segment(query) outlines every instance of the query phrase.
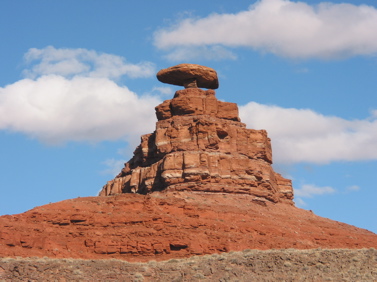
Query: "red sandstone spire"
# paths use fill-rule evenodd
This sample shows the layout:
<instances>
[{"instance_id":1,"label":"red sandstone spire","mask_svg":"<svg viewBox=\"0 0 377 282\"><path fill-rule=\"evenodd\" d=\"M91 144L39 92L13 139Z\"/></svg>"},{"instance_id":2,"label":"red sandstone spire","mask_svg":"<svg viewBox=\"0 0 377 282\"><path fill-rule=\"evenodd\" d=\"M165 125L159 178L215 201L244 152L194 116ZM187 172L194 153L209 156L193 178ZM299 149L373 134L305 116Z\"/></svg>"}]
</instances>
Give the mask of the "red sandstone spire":
<instances>
[{"instance_id":1,"label":"red sandstone spire","mask_svg":"<svg viewBox=\"0 0 377 282\"><path fill-rule=\"evenodd\" d=\"M157 121L155 132L141 136L141 143L135 151L133 157L114 180L108 182L100 192L101 196L132 192L144 194L165 190L220 192L229 193L248 194L274 202L285 202L293 204L293 194L291 181L274 172L271 166L272 162L272 155L270 141L265 130L246 129L245 123L241 123L238 114L238 108L236 104L217 100L214 90L203 90L195 86L207 87L218 84L216 72L209 68L196 65L183 64L158 72L158 78L163 82L180 85L186 85L186 89L177 91L173 99L165 101L156 107Z\"/></svg>"},{"instance_id":2,"label":"red sandstone spire","mask_svg":"<svg viewBox=\"0 0 377 282\"><path fill-rule=\"evenodd\" d=\"M21 214L0 216L0 256L48 257L97 259L118 258L133 261L165 260L171 258L183 258L191 256L249 249L294 248L300 249L315 248L377 248L377 235L366 230L317 216L311 212L284 203L293 204L291 182L273 171L270 141L265 130L249 130L239 121L237 105L218 101L213 90L202 90L194 86L205 87L197 76L198 69L208 71L203 66L194 71L191 64L188 68L196 76L183 76L187 89L177 91L175 97L156 107L158 121L154 133L142 136L142 141L135 151L134 155L118 176L104 187L100 194L115 196L78 198L41 206ZM187 69L180 65L180 71Z\"/></svg>"}]
</instances>

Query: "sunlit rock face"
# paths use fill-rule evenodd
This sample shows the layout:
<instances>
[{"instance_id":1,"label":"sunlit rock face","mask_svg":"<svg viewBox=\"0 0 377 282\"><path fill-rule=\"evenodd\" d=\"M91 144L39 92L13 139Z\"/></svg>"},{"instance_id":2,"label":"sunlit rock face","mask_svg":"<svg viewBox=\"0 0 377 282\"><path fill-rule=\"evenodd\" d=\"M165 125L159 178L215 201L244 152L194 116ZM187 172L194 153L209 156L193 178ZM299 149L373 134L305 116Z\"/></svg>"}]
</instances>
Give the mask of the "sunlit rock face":
<instances>
[{"instance_id":1,"label":"sunlit rock face","mask_svg":"<svg viewBox=\"0 0 377 282\"><path fill-rule=\"evenodd\" d=\"M251 249L260 249L377 248L377 235L366 230L317 216L310 211L300 209L294 206L291 181L274 172L271 166L272 158L270 141L265 130L248 129L239 120L237 104L218 101L215 96L213 82L217 77L212 69L181 65L170 70L175 75L174 80L164 77L163 82L181 84L186 88L177 91L173 99L165 101L156 107L157 122L155 132L141 136L140 144L117 177L106 184L98 197L77 198L40 206L21 214L0 216L0 257L35 257L101 259L115 258L130 261L143 262L176 258L188 258L193 256ZM205 79L197 79L197 74L209 72Z\"/></svg>"},{"instance_id":2,"label":"sunlit rock face","mask_svg":"<svg viewBox=\"0 0 377 282\"><path fill-rule=\"evenodd\" d=\"M191 86L196 85L195 78L190 76L184 76L185 81L190 80L190 84L185 89L176 91L174 98L166 101L156 107L156 115L158 120L155 132L141 136L141 143L136 149L133 157L125 166L116 178L108 182L100 192L100 196L113 195L123 193L134 193L147 194L155 191L176 190L248 194L263 198L273 202L284 202L292 204L293 194L291 181L274 172L271 166L272 162L271 144L266 131L262 130L247 129L244 123L240 122L237 104L219 101L216 97L214 89L206 90ZM180 84L179 78L175 69L174 84ZM180 71L185 72L187 68L181 67ZM165 77L165 82L170 80ZM203 85L203 82L197 84Z\"/></svg>"}]
</instances>

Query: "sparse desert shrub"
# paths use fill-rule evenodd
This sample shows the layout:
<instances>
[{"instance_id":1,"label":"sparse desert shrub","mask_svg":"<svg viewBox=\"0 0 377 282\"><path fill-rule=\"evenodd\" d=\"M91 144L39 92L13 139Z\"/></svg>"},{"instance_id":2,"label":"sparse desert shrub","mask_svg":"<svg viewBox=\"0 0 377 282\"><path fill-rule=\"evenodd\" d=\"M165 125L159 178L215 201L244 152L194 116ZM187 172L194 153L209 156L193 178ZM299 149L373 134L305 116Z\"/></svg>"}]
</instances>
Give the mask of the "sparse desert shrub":
<instances>
[{"instance_id":1,"label":"sparse desert shrub","mask_svg":"<svg viewBox=\"0 0 377 282\"><path fill-rule=\"evenodd\" d=\"M166 262L170 263L177 263L180 261L177 259L171 259Z\"/></svg>"},{"instance_id":2,"label":"sparse desert shrub","mask_svg":"<svg viewBox=\"0 0 377 282\"><path fill-rule=\"evenodd\" d=\"M242 262L242 260L238 257L234 258L232 258L228 261L232 264L241 264Z\"/></svg>"},{"instance_id":3,"label":"sparse desert shrub","mask_svg":"<svg viewBox=\"0 0 377 282\"><path fill-rule=\"evenodd\" d=\"M360 250L338 250L272 250L268 251L248 250L241 252L226 253L194 257L187 259L172 259L160 262L152 261L144 263L132 263L114 259L102 260L55 259L45 258L0 258L0 281L6 277L10 281L35 281L36 276L41 281L109 281L109 277L115 281L133 281L137 282L146 281L216 281L377 281L377 253L376 249Z\"/></svg>"},{"instance_id":4,"label":"sparse desert shrub","mask_svg":"<svg viewBox=\"0 0 377 282\"><path fill-rule=\"evenodd\" d=\"M218 262L219 261L222 261L226 259L224 256L220 255L217 257Z\"/></svg>"},{"instance_id":5,"label":"sparse desert shrub","mask_svg":"<svg viewBox=\"0 0 377 282\"><path fill-rule=\"evenodd\" d=\"M76 275L81 275L84 273L79 269L75 269L74 271L73 269L73 274Z\"/></svg>"},{"instance_id":6,"label":"sparse desert shrub","mask_svg":"<svg viewBox=\"0 0 377 282\"><path fill-rule=\"evenodd\" d=\"M157 261L153 260L149 260L151 261L148 261L148 264L152 265L152 266L157 264Z\"/></svg>"},{"instance_id":7,"label":"sparse desert shrub","mask_svg":"<svg viewBox=\"0 0 377 282\"><path fill-rule=\"evenodd\" d=\"M199 279L206 279L206 277L201 273L197 273L192 277Z\"/></svg>"},{"instance_id":8,"label":"sparse desert shrub","mask_svg":"<svg viewBox=\"0 0 377 282\"><path fill-rule=\"evenodd\" d=\"M134 277L133 278L133 282L139 282L144 281L144 276L140 273L135 273Z\"/></svg>"}]
</instances>

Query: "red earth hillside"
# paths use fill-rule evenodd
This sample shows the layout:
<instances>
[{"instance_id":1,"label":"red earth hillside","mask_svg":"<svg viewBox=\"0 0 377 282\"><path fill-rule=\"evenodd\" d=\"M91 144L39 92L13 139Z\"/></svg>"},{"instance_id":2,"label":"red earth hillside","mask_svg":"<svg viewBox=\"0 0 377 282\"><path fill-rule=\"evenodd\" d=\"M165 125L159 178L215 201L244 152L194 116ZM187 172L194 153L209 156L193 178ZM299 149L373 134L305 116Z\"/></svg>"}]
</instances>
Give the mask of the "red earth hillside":
<instances>
[{"instance_id":1,"label":"red earth hillside","mask_svg":"<svg viewBox=\"0 0 377 282\"><path fill-rule=\"evenodd\" d=\"M133 261L161 260L248 249L294 248L298 249L321 248L377 248L377 235L366 230L317 216L311 212L294 207L291 181L273 171L271 144L266 131L249 129L239 120L237 104L217 100L214 89L218 87L217 73L212 69L197 65L183 64L159 72L157 76L161 82L185 86L184 90L178 90L173 99L165 101L156 107L157 122L155 132L141 136L141 143L136 149L133 156L118 175L104 186L98 197L78 198L38 207L21 214L0 216L0 256L76 258L117 258Z\"/></svg>"},{"instance_id":2,"label":"red earth hillside","mask_svg":"<svg viewBox=\"0 0 377 282\"><path fill-rule=\"evenodd\" d=\"M377 235L366 230L317 216L311 212L286 204L255 200L253 196L244 194L213 193L205 192L183 192L156 192L148 195L128 194L73 199L38 207L21 214L0 217L0 257L16 256L31 257L83 258L92 259L116 258L134 261L163 260L173 258L181 258L198 255L249 249L295 248L299 249L320 248L377 248Z\"/></svg>"}]
</instances>

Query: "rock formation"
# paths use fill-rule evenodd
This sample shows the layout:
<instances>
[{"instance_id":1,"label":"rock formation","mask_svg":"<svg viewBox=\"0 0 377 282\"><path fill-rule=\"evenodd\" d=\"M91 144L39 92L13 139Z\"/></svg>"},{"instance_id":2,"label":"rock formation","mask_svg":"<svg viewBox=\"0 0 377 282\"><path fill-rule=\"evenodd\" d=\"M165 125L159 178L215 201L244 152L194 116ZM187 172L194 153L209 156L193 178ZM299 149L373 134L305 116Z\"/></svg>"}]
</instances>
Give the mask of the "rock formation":
<instances>
[{"instance_id":1,"label":"rock formation","mask_svg":"<svg viewBox=\"0 0 377 282\"><path fill-rule=\"evenodd\" d=\"M192 64L181 64L169 68L160 70L157 74L157 79L161 82L180 86L184 86L186 88L198 88L196 87L211 89L217 89L219 85L216 71L214 69L203 66Z\"/></svg>"},{"instance_id":2,"label":"rock formation","mask_svg":"<svg viewBox=\"0 0 377 282\"><path fill-rule=\"evenodd\" d=\"M214 90L203 90L195 86L213 88L218 77L213 70L194 65L181 65L173 69L174 81L164 75L173 71L168 69L159 72L159 79L165 82L185 85L186 89L178 90L173 98L156 107L157 121L155 132L143 136L132 158L117 177L104 186L98 197L78 198L45 205L17 215L5 215L0 217L0 257L41 257L97 259L116 258L132 261L162 260L249 249L261 249L370 248L377 248L377 235L366 230L317 216L311 212L297 208L292 203L293 196L291 182L273 171L270 141L265 130L248 129L239 121L237 104L217 101Z\"/></svg>"},{"instance_id":3,"label":"rock formation","mask_svg":"<svg viewBox=\"0 0 377 282\"><path fill-rule=\"evenodd\" d=\"M185 85L186 89L176 91L174 98L166 101L156 107L156 115L158 120L155 132L141 136L141 143L135 151L133 157L114 180L108 182L100 193L101 196L112 195L123 193L135 193L146 194L156 191L168 190L173 191L194 191L248 194L274 202L284 202L292 204L293 194L291 181L274 172L271 166L272 162L271 144L266 131L262 130L247 129L244 123L240 122L237 104L219 101L215 96L215 90L205 90L195 87L215 88L218 84L217 73L212 69L201 66L189 64L182 64L160 71L157 75L158 79L163 82L179 85Z\"/></svg>"},{"instance_id":4,"label":"rock formation","mask_svg":"<svg viewBox=\"0 0 377 282\"><path fill-rule=\"evenodd\" d=\"M377 247L377 235L369 231L318 216L309 211L290 205L261 200L246 194L238 194L178 191L155 192L147 195L129 193L112 196L80 198L63 201L38 207L19 215L6 215L0 217L0 257L42 257L94 259L117 258L132 261L166 260L173 258L183 258L192 256L250 249L289 249L343 248L356 249Z\"/></svg>"}]
</instances>

